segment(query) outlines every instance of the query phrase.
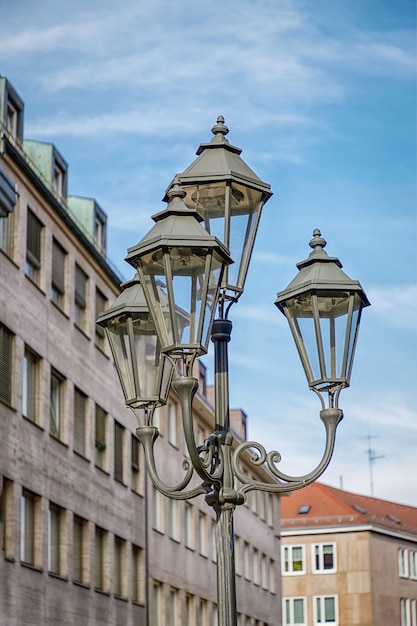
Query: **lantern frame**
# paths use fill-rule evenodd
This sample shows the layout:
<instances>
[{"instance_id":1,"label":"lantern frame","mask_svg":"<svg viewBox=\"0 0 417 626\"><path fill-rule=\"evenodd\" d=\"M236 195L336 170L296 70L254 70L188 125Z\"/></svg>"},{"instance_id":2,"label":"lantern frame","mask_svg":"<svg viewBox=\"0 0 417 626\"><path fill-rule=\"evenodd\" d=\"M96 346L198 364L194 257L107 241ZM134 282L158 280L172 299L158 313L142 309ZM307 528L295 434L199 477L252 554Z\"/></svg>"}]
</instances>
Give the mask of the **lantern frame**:
<instances>
[{"instance_id":1,"label":"lantern frame","mask_svg":"<svg viewBox=\"0 0 417 626\"><path fill-rule=\"evenodd\" d=\"M133 409L162 406L166 404L174 372L173 363L161 352L154 323L151 317L140 281L136 275L133 279L121 285L122 291L111 307L102 312L98 318L96 323L104 329L109 342L125 399L126 405Z\"/></svg>"},{"instance_id":2,"label":"lantern frame","mask_svg":"<svg viewBox=\"0 0 417 626\"><path fill-rule=\"evenodd\" d=\"M324 249L326 242L316 228L309 244L313 250L307 259L297 264L299 273L284 291L278 292L275 304L287 318L310 387L321 397L321 392L329 392L330 407L342 389L349 386L361 316L362 309L370 304L359 282L351 279L341 270L342 265L338 258L328 256Z\"/></svg>"}]
</instances>

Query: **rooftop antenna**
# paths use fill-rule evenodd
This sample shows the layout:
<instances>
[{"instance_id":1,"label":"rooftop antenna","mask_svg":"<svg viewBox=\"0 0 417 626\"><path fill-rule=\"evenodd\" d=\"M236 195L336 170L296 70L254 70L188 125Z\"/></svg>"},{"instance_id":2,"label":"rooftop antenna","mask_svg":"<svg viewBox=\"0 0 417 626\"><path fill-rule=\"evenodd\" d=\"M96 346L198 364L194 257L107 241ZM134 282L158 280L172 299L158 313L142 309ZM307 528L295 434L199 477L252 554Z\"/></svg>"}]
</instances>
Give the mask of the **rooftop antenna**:
<instances>
[{"instance_id":1,"label":"rooftop antenna","mask_svg":"<svg viewBox=\"0 0 417 626\"><path fill-rule=\"evenodd\" d=\"M373 468L373 465L377 459L381 459L385 457L385 455L377 455L372 448L372 438L376 438L369 434L367 436L368 444L368 448L367 450L369 466L370 480L370 490L372 498L374 495Z\"/></svg>"}]
</instances>

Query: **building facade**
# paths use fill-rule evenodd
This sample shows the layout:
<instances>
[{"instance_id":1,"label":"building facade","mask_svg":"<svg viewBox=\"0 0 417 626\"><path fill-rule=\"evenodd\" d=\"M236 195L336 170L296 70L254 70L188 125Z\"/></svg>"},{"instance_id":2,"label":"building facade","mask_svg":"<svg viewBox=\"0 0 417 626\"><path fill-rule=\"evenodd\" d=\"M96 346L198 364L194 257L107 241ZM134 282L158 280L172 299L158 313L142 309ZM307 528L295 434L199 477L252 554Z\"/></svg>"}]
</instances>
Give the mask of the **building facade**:
<instances>
[{"instance_id":1,"label":"building facade","mask_svg":"<svg viewBox=\"0 0 417 626\"><path fill-rule=\"evenodd\" d=\"M355 494L316 483L282 499L281 508L282 519L281 544L283 625L315 626L330 624L341 626L417 626L417 508Z\"/></svg>"},{"instance_id":2,"label":"building facade","mask_svg":"<svg viewBox=\"0 0 417 626\"><path fill-rule=\"evenodd\" d=\"M106 215L95 200L68 195L67 163L53 144L24 140L24 103L8 80L0 76L0 426L0 487L1 495L0 626L173 625L216 624L216 566L213 540L214 514L201 497L189 502L171 502L155 491L146 476L133 413L126 408L112 358L101 329L94 324L98 314L117 298L121 278L106 257ZM281 623L279 571L279 498L262 494L252 494L236 514L236 558L239 621L242 626L277 626ZM161 435L157 442L160 471L170 481L181 471L184 450L177 402L174 397L158 413ZM200 384L194 405L197 435L200 440L213 429L214 417L203 365L195 365ZM245 415L239 411L233 413L238 440L245 435ZM268 479L261 467L256 471L262 480Z\"/></svg>"}]
</instances>

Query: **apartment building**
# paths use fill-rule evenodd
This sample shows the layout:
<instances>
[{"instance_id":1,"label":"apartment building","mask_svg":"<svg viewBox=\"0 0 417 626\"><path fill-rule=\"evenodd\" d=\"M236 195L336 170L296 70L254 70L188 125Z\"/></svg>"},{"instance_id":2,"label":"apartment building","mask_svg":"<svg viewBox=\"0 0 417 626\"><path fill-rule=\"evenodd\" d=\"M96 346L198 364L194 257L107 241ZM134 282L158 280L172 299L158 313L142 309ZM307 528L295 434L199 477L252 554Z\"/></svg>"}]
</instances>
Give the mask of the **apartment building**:
<instances>
[{"instance_id":1,"label":"apartment building","mask_svg":"<svg viewBox=\"0 0 417 626\"><path fill-rule=\"evenodd\" d=\"M24 102L5 76L0 79L0 534L0 626L173 625L202 626L216 623L216 568L213 538L214 514L201 497L189 502L174 502L156 493L146 475L140 446L135 434L136 418L125 406L108 345L95 319L117 297L122 279L106 257L107 216L96 200L68 195L68 164L53 144L24 139ZM277 496L252 493L236 514L236 551L238 610L241 626L277 626L281 624L279 570L279 504ZM184 450L178 406L174 396L158 413L161 434L157 442L159 466L167 481L181 473ZM213 429L214 417L203 364L195 364L200 386L194 403L197 437L200 441ZM246 415L236 410L233 417L238 441L246 436ZM250 469L263 480L268 480L265 470Z\"/></svg>"},{"instance_id":2,"label":"apartment building","mask_svg":"<svg viewBox=\"0 0 417 626\"><path fill-rule=\"evenodd\" d=\"M281 556L283 625L317 626L323 624L333 624L339 626L417 626L417 508L352 493L316 483L281 499Z\"/></svg>"}]
</instances>

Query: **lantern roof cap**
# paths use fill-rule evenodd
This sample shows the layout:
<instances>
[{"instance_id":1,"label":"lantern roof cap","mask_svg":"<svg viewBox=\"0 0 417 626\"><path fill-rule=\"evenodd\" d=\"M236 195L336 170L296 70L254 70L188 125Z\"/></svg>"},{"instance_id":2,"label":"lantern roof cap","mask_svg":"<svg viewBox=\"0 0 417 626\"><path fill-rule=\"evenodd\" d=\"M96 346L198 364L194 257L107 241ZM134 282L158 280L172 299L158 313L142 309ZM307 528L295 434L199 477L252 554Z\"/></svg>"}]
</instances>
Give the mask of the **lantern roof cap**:
<instances>
[{"instance_id":1,"label":"lantern roof cap","mask_svg":"<svg viewBox=\"0 0 417 626\"><path fill-rule=\"evenodd\" d=\"M181 247L191 247L217 248L227 264L233 262L226 247L214 236L209 234L207 230L200 225L201 217L196 210L187 206L183 200L185 193L177 177L168 193L168 205L165 210L153 216L155 224L147 234L134 246L128 249L128 254L125 260L134 265L133 259L139 254L143 254L160 248L176 246Z\"/></svg>"},{"instance_id":2,"label":"lantern roof cap","mask_svg":"<svg viewBox=\"0 0 417 626\"><path fill-rule=\"evenodd\" d=\"M265 203L272 194L270 185L262 181L240 156L242 149L230 144L226 136L230 130L224 123L224 116L219 116L216 123L211 129L214 136L209 143L202 143L196 151L197 157L184 171L176 175L182 183L189 185L193 183L200 184L212 182L229 180L258 189L265 194ZM175 179L170 184L164 199L166 202L168 192L174 183Z\"/></svg>"},{"instance_id":3,"label":"lantern roof cap","mask_svg":"<svg viewBox=\"0 0 417 626\"><path fill-rule=\"evenodd\" d=\"M121 292L112 305L102 312L100 314L96 323L102 326L106 326L108 321L120 315L127 313L146 313L149 311L141 284L137 272L134 277L120 285Z\"/></svg>"},{"instance_id":4,"label":"lantern roof cap","mask_svg":"<svg viewBox=\"0 0 417 626\"><path fill-rule=\"evenodd\" d=\"M299 272L286 289L278 293L275 304L280 308L282 302L306 292L317 291L343 291L358 292L363 302L363 306L367 306L370 304L363 289L358 281L352 279L341 269L342 265L340 261L337 257L329 257L324 249L326 243L325 239L321 237L321 233L319 229L313 230L313 239L308 243L313 250L307 259L296 264Z\"/></svg>"}]
</instances>

